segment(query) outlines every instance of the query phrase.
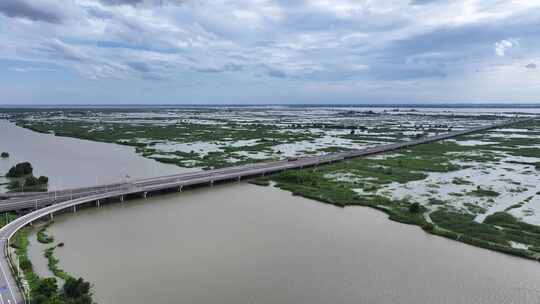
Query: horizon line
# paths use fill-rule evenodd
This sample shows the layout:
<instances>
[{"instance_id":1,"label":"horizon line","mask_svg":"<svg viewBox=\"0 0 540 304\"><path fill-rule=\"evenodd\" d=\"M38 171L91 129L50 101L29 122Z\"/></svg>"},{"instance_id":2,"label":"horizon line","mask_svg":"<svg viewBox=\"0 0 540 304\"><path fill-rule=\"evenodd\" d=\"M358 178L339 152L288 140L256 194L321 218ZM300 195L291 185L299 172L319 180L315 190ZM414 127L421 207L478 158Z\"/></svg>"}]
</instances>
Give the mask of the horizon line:
<instances>
[{"instance_id":1,"label":"horizon line","mask_svg":"<svg viewBox=\"0 0 540 304\"><path fill-rule=\"evenodd\" d=\"M506 108L511 107L533 107L531 108L540 107L540 102L530 103L496 102L460 102L438 103L406 102L378 103L372 103L361 102L357 103L259 103L261 104L253 103L188 103L184 104L178 103L160 103L156 104L146 103L98 103L70 104L66 103L34 104L0 104L0 108L15 108L20 107L24 108L33 107L194 107L243 107L286 106L301 106L324 107L343 107L347 106L360 107L371 107L375 108L380 107L466 107L473 107L477 106L486 107L502 107Z\"/></svg>"}]
</instances>

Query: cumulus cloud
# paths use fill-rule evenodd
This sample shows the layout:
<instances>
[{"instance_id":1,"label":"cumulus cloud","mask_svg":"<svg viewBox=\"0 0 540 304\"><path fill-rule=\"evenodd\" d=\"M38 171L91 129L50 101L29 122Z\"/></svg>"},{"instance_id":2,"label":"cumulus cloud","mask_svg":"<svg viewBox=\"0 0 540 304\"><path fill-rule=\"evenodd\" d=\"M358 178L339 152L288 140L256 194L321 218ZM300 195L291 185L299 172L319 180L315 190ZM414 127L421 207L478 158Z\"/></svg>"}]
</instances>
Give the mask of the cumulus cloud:
<instances>
[{"instance_id":1,"label":"cumulus cloud","mask_svg":"<svg viewBox=\"0 0 540 304\"><path fill-rule=\"evenodd\" d=\"M497 42L495 42L494 46L494 50L496 55L502 57L504 57L508 49L515 47L519 45L518 41L512 39L510 40L501 40Z\"/></svg>"},{"instance_id":2,"label":"cumulus cloud","mask_svg":"<svg viewBox=\"0 0 540 304\"><path fill-rule=\"evenodd\" d=\"M407 83L433 81L445 84L446 79L460 78L476 70L492 74L488 67L501 63L503 57L506 64L523 68L523 58L537 58L540 54L540 3L533 1L512 2L508 1L427 0L371 1L339 0L328 1L316 0L218 0L214 1L146 0L0 0L0 59L19 61L15 66L29 66L34 62L59 71L75 71L84 79L161 80L165 83L187 79L197 79L211 86L217 83L267 82L312 87L330 88L344 87L336 83L368 83L376 87L390 87L400 81L400 89ZM519 48L519 56L507 56ZM15 72L10 66L2 71ZM525 68L535 69L535 63Z\"/></svg>"},{"instance_id":3,"label":"cumulus cloud","mask_svg":"<svg viewBox=\"0 0 540 304\"><path fill-rule=\"evenodd\" d=\"M41 21L56 24L61 23L63 19L62 15L54 5L49 3L44 3L40 1L12 0L2 0L0 3L0 13L13 18L22 18L37 21Z\"/></svg>"}]
</instances>

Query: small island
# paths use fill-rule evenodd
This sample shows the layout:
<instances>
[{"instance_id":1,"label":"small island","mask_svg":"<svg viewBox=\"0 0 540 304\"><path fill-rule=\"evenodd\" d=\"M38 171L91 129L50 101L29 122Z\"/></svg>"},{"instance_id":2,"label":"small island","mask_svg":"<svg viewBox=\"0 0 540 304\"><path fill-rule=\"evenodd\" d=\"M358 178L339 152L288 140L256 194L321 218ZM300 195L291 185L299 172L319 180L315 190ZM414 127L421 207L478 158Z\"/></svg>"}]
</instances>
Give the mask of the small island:
<instances>
[{"instance_id":1,"label":"small island","mask_svg":"<svg viewBox=\"0 0 540 304\"><path fill-rule=\"evenodd\" d=\"M47 191L47 187L49 179L48 177L44 176L35 177L33 174L33 169L32 165L28 162L21 162L10 168L10 169L6 175L6 177L12 179L9 183L7 187L10 191L15 192L34 192Z\"/></svg>"},{"instance_id":2,"label":"small island","mask_svg":"<svg viewBox=\"0 0 540 304\"><path fill-rule=\"evenodd\" d=\"M0 154L0 158L9 158L10 154L7 152L3 152Z\"/></svg>"},{"instance_id":3,"label":"small island","mask_svg":"<svg viewBox=\"0 0 540 304\"><path fill-rule=\"evenodd\" d=\"M10 169L6 175L6 177L11 178L20 178L29 175L33 173L33 169L32 165L28 162L21 162L23 163L19 163L12 167Z\"/></svg>"}]
</instances>

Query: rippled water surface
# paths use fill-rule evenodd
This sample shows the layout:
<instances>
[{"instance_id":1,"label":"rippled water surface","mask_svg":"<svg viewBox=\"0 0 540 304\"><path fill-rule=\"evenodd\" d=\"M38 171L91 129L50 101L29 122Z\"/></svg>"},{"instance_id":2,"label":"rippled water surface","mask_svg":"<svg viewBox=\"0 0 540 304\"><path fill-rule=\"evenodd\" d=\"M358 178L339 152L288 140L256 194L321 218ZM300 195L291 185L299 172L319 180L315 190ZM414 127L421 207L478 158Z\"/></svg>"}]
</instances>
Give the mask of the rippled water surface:
<instances>
[{"instance_id":1,"label":"rippled water surface","mask_svg":"<svg viewBox=\"0 0 540 304\"><path fill-rule=\"evenodd\" d=\"M391 222L381 212L360 207L342 209L294 196L277 189L246 184L230 184L215 187L109 205L58 216L50 230L57 239L67 244L56 252L63 268L94 283L98 303L236 303L446 303L450 304L463 303L540 303L540 264L425 234L420 228Z\"/></svg>"}]
</instances>

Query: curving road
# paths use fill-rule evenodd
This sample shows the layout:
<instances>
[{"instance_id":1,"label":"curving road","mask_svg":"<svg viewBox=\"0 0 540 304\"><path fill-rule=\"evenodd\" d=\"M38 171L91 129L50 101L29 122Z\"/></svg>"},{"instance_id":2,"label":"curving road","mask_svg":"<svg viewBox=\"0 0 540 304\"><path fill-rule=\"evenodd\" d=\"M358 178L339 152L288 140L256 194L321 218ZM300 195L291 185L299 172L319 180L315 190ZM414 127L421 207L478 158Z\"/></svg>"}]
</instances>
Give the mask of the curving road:
<instances>
[{"instance_id":1,"label":"curving road","mask_svg":"<svg viewBox=\"0 0 540 304\"><path fill-rule=\"evenodd\" d=\"M127 194L140 194L144 196L150 192L169 189L177 189L181 191L184 186L211 184L221 181L239 180L244 178L269 174L286 170L323 165L348 159L382 153L472 133L506 126L513 123L531 120L536 118L523 119L506 121L491 125L478 127L462 131L457 131L411 141L382 145L358 150L294 159L261 163L198 172L135 180L130 182L79 188L45 193L27 194L0 201L0 212L13 211L32 211L17 219L0 229L0 244L4 250L4 256L0 260L0 304L7 304L24 303L24 299L14 277L17 268L10 266L10 253L9 241L17 231L36 220L63 210L71 208L75 211L78 205L96 202L99 206L100 200L111 198L118 198L122 201Z\"/></svg>"}]
</instances>

